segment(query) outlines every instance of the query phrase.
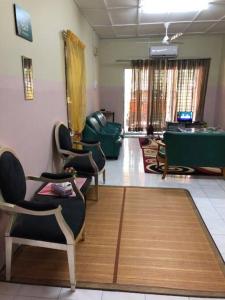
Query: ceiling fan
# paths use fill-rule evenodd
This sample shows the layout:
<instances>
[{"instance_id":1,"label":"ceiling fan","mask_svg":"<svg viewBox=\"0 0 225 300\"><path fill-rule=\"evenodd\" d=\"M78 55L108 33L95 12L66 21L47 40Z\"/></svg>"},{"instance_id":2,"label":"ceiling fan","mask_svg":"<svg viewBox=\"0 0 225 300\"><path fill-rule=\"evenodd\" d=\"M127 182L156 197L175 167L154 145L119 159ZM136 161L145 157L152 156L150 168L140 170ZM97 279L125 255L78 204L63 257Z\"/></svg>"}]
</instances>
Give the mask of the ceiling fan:
<instances>
[{"instance_id":1,"label":"ceiling fan","mask_svg":"<svg viewBox=\"0 0 225 300\"><path fill-rule=\"evenodd\" d=\"M166 30L165 35L161 42L163 44L168 45L176 39L183 35L183 33L181 32L179 32L170 37L168 35L168 29L170 24L171 23L168 22L164 23L165 29Z\"/></svg>"},{"instance_id":2,"label":"ceiling fan","mask_svg":"<svg viewBox=\"0 0 225 300\"><path fill-rule=\"evenodd\" d=\"M170 24L171 23L168 22L164 23L165 31L165 35L161 41L157 41L141 42L137 42L140 43L157 44L169 45L172 44L178 44L181 42L173 42L178 38L180 37L184 34L181 32L179 32L175 34L170 37L168 35L168 29Z\"/></svg>"}]
</instances>

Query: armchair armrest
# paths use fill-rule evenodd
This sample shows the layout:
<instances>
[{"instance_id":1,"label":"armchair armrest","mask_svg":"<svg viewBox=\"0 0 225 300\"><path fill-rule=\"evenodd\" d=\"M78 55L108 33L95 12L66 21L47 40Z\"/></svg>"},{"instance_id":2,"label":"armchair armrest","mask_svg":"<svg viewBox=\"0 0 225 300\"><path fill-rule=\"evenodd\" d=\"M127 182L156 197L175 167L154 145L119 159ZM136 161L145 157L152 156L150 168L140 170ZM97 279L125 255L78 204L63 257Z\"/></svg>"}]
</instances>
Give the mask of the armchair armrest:
<instances>
[{"instance_id":1,"label":"armchair armrest","mask_svg":"<svg viewBox=\"0 0 225 300\"><path fill-rule=\"evenodd\" d=\"M61 173L58 178L57 174L47 173L42 173L40 177L34 176L27 176L26 179L29 180L38 181L47 183L51 182L52 183L59 183L70 182L74 181L74 177L67 173L66 174L64 177L63 175L60 179Z\"/></svg>"},{"instance_id":2,"label":"armchair armrest","mask_svg":"<svg viewBox=\"0 0 225 300\"><path fill-rule=\"evenodd\" d=\"M74 176L71 176L71 174L65 173L53 174L55 173L42 173L40 177L32 176L27 176L26 179L29 180L38 181L48 183L59 183L70 182L75 193L81 197L84 202L84 197L80 190L76 185Z\"/></svg>"},{"instance_id":3,"label":"armchair armrest","mask_svg":"<svg viewBox=\"0 0 225 300\"><path fill-rule=\"evenodd\" d=\"M23 203L27 201L22 201L19 203L23 205L21 206L27 206L27 208L26 208L16 205L3 202L0 202L0 209L4 211L10 215L10 216L5 234L6 236L10 236L10 232L13 222L13 215L17 213L21 214L25 214L35 216L47 216L54 215L58 224L64 235L66 239L67 243L73 243L74 241L74 236L72 231L66 222L61 212L62 211L62 207L60 205L56 208L47 210L46 211L47 207L45 207L45 210L39 210L27 209L29 204L25 204Z\"/></svg>"},{"instance_id":4,"label":"armchair armrest","mask_svg":"<svg viewBox=\"0 0 225 300\"><path fill-rule=\"evenodd\" d=\"M3 202L0 203L0 209L11 214L18 213L31 215L38 216L45 216L54 215L60 212L61 212L62 209L60 205L53 208L53 205L51 208L47 209L47 205L42 211L40 208L35 210L36 209L31 209L31 205L24 204L25 202L30 203L27 201L20 201L21 207L20 205L16 205ZM24 207L27 206L26 208Z\"/></svg>"},{"instance_id":5,"label":"armchair armrest","mask_svg":"<svg viewBox=\"0 0 225 300\"><path fill-rule=\"evenodd\" d=\"M88 141L82 140L81 141L77 141L73 142L76 144L80 144L86 146L92 147L97 146L101 143L100 142L96 140L97 141Z\"/></svg>"},{"instance_id":6,"label":"armchair armrest","mask_svg":"<svg viewBox=\"0 0 225 300\"><path fill-rule=\"evenodd\" d=\"M88 154L89 152L90 151L78 149L71 149L70 151L75 154Z\"/></svg>"},{"instance_id":7,"label":"armchair armrest","mask_svg":"<svg viewBox=\"0 0 225 300\"><path fill-rule=\"evenodd\" d=\"M156 140L156 144L157 143L159 147L166 147L166 144L159 140Z\"/></svg>"},{"instance_id":8,"label":"armchair armrest","mask_svg":"<svg viewBox=\"0 0 225 300\"><path fill-rule=\"evenodd\" d=\"M68 150L60 149L60 153L68 157L72 157L79 156L84 157L84 156L88 157L90 153L90 151L84 150L80 150L74 149Z\"/></svg>"},{"instance_id":9,"label":"armchair armrest","mask_svg":"<svg viewBox=\"0 0 225 300\"><path fill-rule=\"evenodd\" d=\"M99 141L86 141L82 140L81 141L77 141L73 142L76 143L82 145L86 147L94 148L95 147L100 151L102 156L105 158L105 155L101 147L101 142Z\"/></svg>"}]
</instances>

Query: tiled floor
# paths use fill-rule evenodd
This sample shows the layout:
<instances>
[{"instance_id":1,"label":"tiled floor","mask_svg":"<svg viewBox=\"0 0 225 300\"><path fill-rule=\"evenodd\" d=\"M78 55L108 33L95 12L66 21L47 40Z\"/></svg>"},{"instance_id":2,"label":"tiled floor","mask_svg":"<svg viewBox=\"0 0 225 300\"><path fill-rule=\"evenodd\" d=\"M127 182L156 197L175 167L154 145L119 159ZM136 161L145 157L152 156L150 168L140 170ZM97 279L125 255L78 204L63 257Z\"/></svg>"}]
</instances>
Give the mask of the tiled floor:
<instances>
[{"instance_id":1,"label":"tiled floor","mask_svg":"<svg viewBox=\"0 0 225 300\"><path fill-rule=\"evenodd\" d=\"M163 181L160 175L148 174L144 173L141 149L137 138L124 139L123 147L118 160L107 161L106 172L106 184L111 185L146 186L149 187L171 187L184 188L189 190L195 202L198 207L207 226L221 253L225 260L225 181L221 178L178 176L168 176ZM169 296L136 294L115 292L106 292L91 290L81 290L77 289L76 293L71 293L69 289L50 287L32 286L0 283L0 300L23 300L58 299L89 300L193 300L193 298Z\"/></svg>"}]
</instances>

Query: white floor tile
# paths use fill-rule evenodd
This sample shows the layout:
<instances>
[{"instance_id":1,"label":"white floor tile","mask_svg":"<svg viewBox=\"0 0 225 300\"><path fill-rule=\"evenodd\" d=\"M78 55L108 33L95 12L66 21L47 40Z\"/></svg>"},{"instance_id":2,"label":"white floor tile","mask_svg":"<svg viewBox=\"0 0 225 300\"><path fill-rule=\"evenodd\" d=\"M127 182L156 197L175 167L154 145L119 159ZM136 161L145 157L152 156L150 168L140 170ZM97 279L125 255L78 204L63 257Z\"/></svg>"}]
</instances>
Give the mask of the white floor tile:
<instances>
[{"instance_id":1,"label":"white floor tile","mask_svg":"<svg viewBox=\"0 0 225 300\"><path fill-rule=\"evenodd\" d=\"M188 300L188 297L171 296L165 295L157 295L149 294L151 295L146 295L146 300Z\"/></svg>"},{"instance_id":2,"label":"white floor tile","mask_svg":"<svg viewBox=\"0 0 225 300\"><path fill-rule=\"evenodd\" d=\"M225 252L222 252L221 254L223 258L223 259L225 263Z\"/></svg>"},{"instance_id":3,"label":"white floor tile","mask_svg":"<svg viewBox=\"0 0 225 300\"><path fill-rule=\"evenodd\" d=\"M214 189L216 188L208 187L202 187L203 190L208 198L220 198L225 199L225 192L219 185L218 188Z\"/></svg>"},{"instance_id":4,"label":"white floor tile","mask_svg":"<svg viewBox=\"0 0 225 300\"><path fill-rule=\"evenodd\" d=\"M189 300L197 300L201 299L208 300L220 300L225 298L198 298L190 297Z\"/></svg>"},{"instance_id":5,"label":"white floor tile","mask_svg":"<svg viewBox=\"0 0 225 300\"><path fill-rule=\"evenodd\" d=\"M6 295L1 295L0 293L0 300L13 300L16 298L14 296Z\"/></svg>"},{"instance_id":6,"label":"white floor tile","mask_svg":"<svg viewBox=\"0 0 225 300\"><path fill-rule=\"evenodd\" d=\"M55 299L59 296L61 288L55 287L45 286L27 285L22 285L18 293L19 296L32 296L40 298L46 298Z\"/></svg>"},{"instance_id":7,"label":"white floor tile","mask_svg":"<svg viewBox=\"0 0 225 300\"><path fill-rule=\"evenodd\" d=\"M64 288L63 288L60 293L59 299L66 300L101 300L102 298L102 291L94 290L80 289L76 289L75 293L74 291L73 293L70 289Z\"/></svg>"},{"instance_id":8,"label":"white floor tile","mask_svg":"<svg viewBox=\"0 0 225 300\"><path fill-rule=\"evenodd\" d=\"M145 294L133 293L115 292L111 292L105 291L107 292L103 292L102 300L145 300Z\"/></svg>"},{"instance_id":9,"label":"white floor tile","mask_svg":"<svg viewBox=\"0 0 225 300\"><path fill-rule=\"evenodd\" d=\"M12 294L12 296L17 295L21 286L22 285L9 283L4 282L0 282L0 295L7 295L11 296Z\"/></svg>"},{"instance_id":10,"label":"white floor tile","mask_svg":"<svg viewBox=\"0 0 225 300\"><path fill-rule=\"evenodd\" d=\"M225 234L216 234L212 235L212 236L215 242L221 253L225 253Z\"/></svg>"},{"instance_id":11,"label":"white floor tile","mask_svg":"<svg viewBox=\"0 0 225 300\"><path fill-rule=\"evenodd\" d=\"M46 300L46 298L33 297L27 296L29 297L25 296L18 296L12 300ZM55 298L52 298L55 300L59 299L57 298L59 297ZM1 297L0 299L2 300Z\"/></svg>"}]
</instances>

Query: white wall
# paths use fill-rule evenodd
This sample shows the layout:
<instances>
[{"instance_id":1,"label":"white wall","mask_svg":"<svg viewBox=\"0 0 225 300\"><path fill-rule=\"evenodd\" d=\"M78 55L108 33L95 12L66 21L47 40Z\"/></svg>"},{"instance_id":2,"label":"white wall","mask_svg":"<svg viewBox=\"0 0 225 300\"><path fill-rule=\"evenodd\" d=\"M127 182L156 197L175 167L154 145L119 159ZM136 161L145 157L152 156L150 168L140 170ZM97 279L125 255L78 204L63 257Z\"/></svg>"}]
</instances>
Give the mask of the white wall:
<instances>
[{"instance_id":1,"label":"white wall","mask_svg":"<svg viewBox=\"0 0 225 300\"><path fill-rule=\"evenodd\" d=\"M225 131L225 38L224 36L223 44L222 57L221 62L221 66L219 80L218 100L217 111L216 109L215 120L215 124L219 127L224 129Z\"/></svg>"},{"instance_id":2,"label":"white wall","mask_svg":"<svg viewBox=\"0 0 225 300\"><path fill-rule=\"evenodd\" d=\"M98 91L98 64L97 59L93 54L93 44L98 45L98 38L79 11L73 0L47 0L43 1L31 0L19 0L15 2L29 12L32 21L33 43L18 37L15 33L13 6L14 0L0 0L0 7L0 119L0 145L5 145L14 148L25 169L26 174L40 175L44 171L53 169L53 158L52 149L53 143L52 132L55 122L59 120L67 123L65 86L64 50L61 30L71 29L86 45L87 95L87 114L99 108ZM24 101L23 80L21 61L22 55L32 58L33 64L35 101ZM0 215L0 265L2 261L3 245L2 241L3 223L2 215ZM28 194L33 193L35 187L30 185Z\"/></svg>"},{"instance_id":3,"label":"white wall","mask_svg":"<svg viewBox=\"0 0 225 300\"><path fill-rule=\"evenodd\" d=\"M115 63L119 59L124 60L129 59L148 58L148 53L149 45L146 43L141 43L136 39L106 39L104 40L100 40L100 106L107 109L115 112L116 121L123 123L124 81L124 68L129 68L129 64ZM209 125L214 125L214 119L217 96L218 83L223 40L223 36L219 35L215 36L191 36L179 40L183 42L183 44L179 46L179 54L178 58L211 58L211 62L205 107L204 120L208 122Z\"/></svg>"}]
</instances>

